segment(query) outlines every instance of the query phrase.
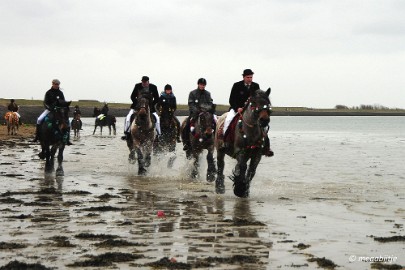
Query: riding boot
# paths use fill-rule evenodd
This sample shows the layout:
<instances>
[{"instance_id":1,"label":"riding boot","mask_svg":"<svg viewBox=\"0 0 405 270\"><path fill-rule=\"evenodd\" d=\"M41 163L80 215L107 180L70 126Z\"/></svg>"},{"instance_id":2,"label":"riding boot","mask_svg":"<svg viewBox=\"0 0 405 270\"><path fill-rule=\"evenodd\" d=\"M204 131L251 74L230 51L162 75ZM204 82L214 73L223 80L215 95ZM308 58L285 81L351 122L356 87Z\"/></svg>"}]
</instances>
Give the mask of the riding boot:
<instances>
[{"instance_id":1,"label":"riding boot","mask_svg":"<svg viewBox=\"0 0 405 270\"><path fill-rule=\"evenodd\" d=\"M274 152L271 150L270 145L270 141L268 137L266 136L263 150L262 154L266 156L266 157L270 157L274 156Z\"/></svg>"},{"instance_id":2,"label":"riding boot","mask_svg":"<svg viewBox=\"0 0 405 270\"><path fill-rule=\"evenodd\" d=\"M128 140L129 139L129 135L130 135L128 131L125 131L124 134L125 135L120 138L123 140Z\"/></svg>"},{"instance_id":3,"label":"riding boot","mask_svg":"<svg viewBox=\"0 0 405 270\"><path fill-rule=\"evenodd\" d=\"M66 145L71 146L69 145L73 145L70 141L70 128L67 128L63 133L63 141Z\"/></svg>"},{"instance_id":4,"label":"riding boot","mask_svg":"<svg viewBox=\"0 0 405 270\"><path fill-rule=\"evenodd\" d=\"M40 126L42 125L38 124L36 126L35 134L35 138L30 142L38 142L38 141L40 138Z\"/></svg>"},{"instance_id":5,"label":"riding boot","mask_svg":"<svg viewBox=\"0 0 405 270\"><path fill-rule=\"evenodd\" d=\"M189 122L188 120L184 128L183 129L182 135L183 145L183 150L186 151L190 149L190 133Z\"/></svg>"},{"instance_id":6,"label":"riding boot","mask_svg":"<svg viewBox=\"0 0 405 270\"><path fill-rule=\"evenodd\" d=\"M178 143L181 143L180 135L181 133L181 126L179 120L174 116L175 123L177 131L177 134L176 139Z\"/></svg>"}]
</instances>

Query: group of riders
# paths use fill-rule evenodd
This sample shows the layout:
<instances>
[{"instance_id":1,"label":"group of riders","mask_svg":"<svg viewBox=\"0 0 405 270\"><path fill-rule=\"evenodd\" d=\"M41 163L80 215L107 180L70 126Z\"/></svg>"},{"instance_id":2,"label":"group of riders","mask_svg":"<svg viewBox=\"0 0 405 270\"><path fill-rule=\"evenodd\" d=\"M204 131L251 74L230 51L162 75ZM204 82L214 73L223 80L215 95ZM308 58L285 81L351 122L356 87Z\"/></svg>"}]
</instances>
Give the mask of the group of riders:
<instances>
[{"instance_id":1,"label":"group of riders","mask_svg":"<svg viewBox=\"0 0 405 270\"><path fill-rule=\"evenodd\" d=\"M159 95L156 85L149 83L149 76L143 76L140 83L136 84L132 92L131 97L132 104L129 113L125 119L123 140L128 140L130 136L131 117L136 111L139 98L147 96L149 99L150 111L153 116L152 121L154 122L157 133L157 141L161 134L159 115L167 110L176 111L177 107L176 97L173 92L172 86L168 84L164 86L164 91ZM206 88L207 82L203 77L197 80L197 88L191 91L188 98L189 116L183 129L183 134L180 134L180 122L174 114L172 115L177 127L177 141L180 142L180 135L183 140L184 150L188 150L190 143L189 139L190 133L194 133L194 125L202 108L208 108L215 118L215 105L210 93ZM235 116L242 113L245 104L253 93L261 88L258 83L253 82L253 71L250 69L245 69L242 74L243 78L242 80L233 84L229 99L230 108L227 115L224 126L221 139L223 139L228 135L227 131L230 123ZM52 80L52 87L45 93L44 104L45 110L38 118L34 142L39 141L40 131L40 126L49 112L62 102L66 102L63 92L59 88L61 82L57 79ZM270 147L270 141L266 135L263 155L268 156L273 156L274 154ZM71 145L69 138L70 126L61 132L66 136L63 136L65 145ZM106 103L97 117L105 117L108 113L108 106ZM18 107L13 100L7 108L11 111L18 112ZM74 112L74 118L79 117L81 113L79 108L76 104Z\"/></svg>"}]
</instances>

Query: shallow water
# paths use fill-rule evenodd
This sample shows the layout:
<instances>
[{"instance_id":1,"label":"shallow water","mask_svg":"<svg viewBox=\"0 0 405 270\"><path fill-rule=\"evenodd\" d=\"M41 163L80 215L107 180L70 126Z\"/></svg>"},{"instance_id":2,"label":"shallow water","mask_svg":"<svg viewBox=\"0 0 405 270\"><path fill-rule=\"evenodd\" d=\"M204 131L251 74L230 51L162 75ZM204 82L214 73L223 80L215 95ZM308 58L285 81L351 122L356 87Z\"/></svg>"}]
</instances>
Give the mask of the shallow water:
<instances>
[{"instance_id":1,"label":"shallow water","mask_svg":"<svg viewBox=\"0 0 405 270\"><path fill-rule=\"evenodd\" d=\"M201 159L201 180L189 180L189 165L179 143L176 152L177 158L172 169L166 167L168 156L153 159L152 165L146 177L137 177L137 165L128 163L128 150L121 138L124 118L118 118L116 136L108 136L108 127L92 136L94 119L85 117L81 137L65 150L64 176L44 175L42 162L36 156L38 145L26 145L12 149L1 148L2 159L0 165L2 182L0 212L2 233L0 242L26 244L25 248L0 250L0 267L13 260L63 268L72 263L85 261L88 255L97 255L112 251L144 255L144 258L127 262L114 262L115 266L125 268L130 266L148 269L147 263L156 261L163 257L175 258L177 262L194 263L200 258L217 257L229 259L234 255L245 255L254 260L241 264L240 260L222 262L217 259L209 269L265 269L306 267L315 268L318 264L308 261L309 257L325 258L346 269L370 269L370 262L359 261L359 257L383 256L392 258L391 263L405 265L404 241L383 243L376 241L374 237L404 236L405 215L405 170L403 166L405 139L405 120L401 117L272 117L270 136L275 157L263 158L251 186L250 198L244 199L236 198L231 190L232 182L227 178L225 195L215 195L214 183L207 183L204 178L206 167L205 158ZM101 239L84 240L78 236L82 233L113 235L138 245L126 247L97 247ZM74 246L61 248L54 236L64 236ZM229 176L236 161L226 157L225 175ZM158 210L166 213L163 218L157 216ZM299 244L308 245L306 249L297 248ZM44 188L55 187L50 191Z\"/></svg>"}]
</instances>

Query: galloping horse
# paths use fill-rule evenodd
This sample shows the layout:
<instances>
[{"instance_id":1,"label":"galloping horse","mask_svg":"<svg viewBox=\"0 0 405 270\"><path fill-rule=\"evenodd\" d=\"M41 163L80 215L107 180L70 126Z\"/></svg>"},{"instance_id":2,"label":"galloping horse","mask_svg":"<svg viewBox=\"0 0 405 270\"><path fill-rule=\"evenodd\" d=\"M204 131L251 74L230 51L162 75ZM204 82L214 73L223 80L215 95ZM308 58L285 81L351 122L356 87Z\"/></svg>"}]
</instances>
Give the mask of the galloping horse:
<instances>
[{"instance_id":1,"label":"galloping horse","mask_svg":"<svg viewBox=\"0 0 405 270\"><path fill-rule=\"evenodd\" d=\"M229 134L233 139L231 144L227 147L222 147L224 142L219 139L227 113L224 114L218 119L215 140L215 144L217 151L217 163L218 169L216 183L216 192L221 194L225 192L224 177L223 173L225 164L224 159L225 153L238 161L233 171L233 176L230 177L234 183L233 190L235 195L239 197L248 197L249 193L250 183L256 173L256 169L261 159L265 140L266 133L264 129L267 127L270 121L271 105L269 98L271 90L270 88L266 91L258 90L248 99L242 114L236 115L229 128L237 121L234 132ZM250 158L249 169L247 165Z\"/></svg>"},{"instance_id":2,"label":"galloping horse","mask_svg":"<svg viewBox=\"0 0 405 270\"><path fill-rule=\"evenodd\" d=\"M152 114L151 113L149 103L149 99L145 97L140 97L138 100L137 106L135 110L135 117L131 124L130 131L131 129L131 137L127 141L127 145L130 151L129 158L130 161L134 161L135 157L135 153L137 154L138 166L138 174L143 176L146 172L146 167L149 167L151 162L151 156L153 149L153 144L155 136L155 126L151 119Z\"/></svg>"},{"instance_id":3,"label":"galloping horse","mask_svg":"<svg viewBox=\"0 0 405 270\"><path fill-rule=\"evenodd\" d=\"M74 132L74 137L76 138L80 138L80 124L81 120L80 118L80 114L76 114L74 118L74 119L71 120L71 128Z\"/></svg>"},{"instance_id":4,"label":"galloping horse","mask_svg":"<svg viewBox=\"0 0 405 270\"><path fill-rule=\"evenodd\" d=\"M19 129L19 118L17 113L9 111L5 115L5 119L7 124L8 134L9 135L17 135L18 127Z\"/></svg>"},{"instance_id":5,"label":"galloping horse","mask_svg":"<svg viewBox=\"0 0 405 270\"><path fill-rule=\"evenodd\" d=\"M200 112L195 122L195 128L194 132L190 132L190 148L186 151L186 155L188 159L194 158L194 162L191 174L192 178L198 178L199 156L205 148L208 152L206 157L208 165L206 177L207 181L211 182L215 180L215 176L216 168L213 155L215 149L214 146L214 136L215 124L214 115L212 112L212 108L200 108ZM185 119L182 124L182 133L183 135L183 130L186 126L187 119ZM184 138L183 141L184 144Z\"/></svg>"},{"instance_id":6,"label":"galloping horse","mask_svg":"<svg viewBox=\"0 0 405 270\"><path fill-rule=\"evenodd\" d=\"M69 107L71 102L60 101L58 105L51 109L51 110L42 123L40 129L40 137L39 135L42 151L45 156L46 163L45 164L45 172L50 172L54 170L54 157L58 149L58 167L56 171L56 175L60 176L64 175L62 164L63 160L63 153L65 146L65 144L63 136L65 136L64 131L69 127L68 119L68 115Z\"/></svg>"},{"instance_id":7,"label":"galloping horse","mask_svg":"<svg viewBox=\"0 0 405 270\"><path fill-rule=\"evenodd\" d=\"M109 130L109 135L111 135L112 128L113 130L113 134L116 135L116 117L112 115L108 115L106 116L102 116L104 117L100 119L99 117L96 118L95 123L95 127L93 133L94 136L97 127L100 127L100 133L102 136L102 132L103 126L108 126Z\"/></svg>"},{"instance_id":8,"label":"galloping horse","mask_svg":"<svg viewBox=\"0 0 405 270\"><path fill-rule=\"evenodd\" d=\"M160 137L158 143L156 143L153 150L157 153L167 153L167 152L172 154L169 159L168 164L168 168L171 168L176 158L175 154L176 144L176 139L179 134L177 134L177 126L176 122L174 118L174 110L168 107L162 107L162 111L160 117L161 136Z\"/></svg>"}]
</instances>

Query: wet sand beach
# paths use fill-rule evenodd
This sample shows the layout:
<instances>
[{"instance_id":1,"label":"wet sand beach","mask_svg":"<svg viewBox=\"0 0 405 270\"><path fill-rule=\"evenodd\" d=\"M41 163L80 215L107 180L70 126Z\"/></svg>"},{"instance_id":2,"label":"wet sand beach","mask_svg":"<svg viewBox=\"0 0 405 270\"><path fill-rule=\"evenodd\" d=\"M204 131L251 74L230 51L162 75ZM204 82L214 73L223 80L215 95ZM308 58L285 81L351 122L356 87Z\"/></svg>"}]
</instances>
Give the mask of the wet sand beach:
<instances>
[{"instance_id":1,"label":"wet sand beach","mask_svg":"<svg viewBox=\"0 0 405 270\"><path fill-rule=\"evenodd\" d=\"M137 176L137 165L128 163L128 151L120 136L109 136L106 129L93 135L93 119L84 119L84 129L79 139L73 139L74 145L65 149L64 176L44 173L44 162L37 157L40 145L29 143L32 125L15 137L8 137L2 128L0 148L0 176L2 184L0 190L0 269L39 267L37 269L282 269L383 269L387 266L401 268L405 266L404 227L405 217L404 171L394 162L403 153L388 141L375 144L372 154L365 150L363 145L349 135L336 137L324 133L304 134L291 131L274 131L272 144L277 156L263 159L251 187L251 196L245 199L236 198L231 190L232 182L226 179L226 194L217 195L213 184L204 180L206 165L202 157L201 179L191 180L188 175L189 165L179 143L176 150L177 158L172 169L166 167L168 156L155 157L147 176ZM225 174L229 176L236 161L226 158ZM122 119L118 119L118 135L122 129ZM395 142L403 146L402 137ZM328 143L318 143L326 138ZM390 157L382 156L388 152Z\"/></svg>"}]
</instances>

